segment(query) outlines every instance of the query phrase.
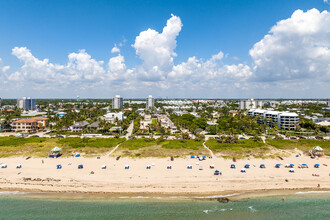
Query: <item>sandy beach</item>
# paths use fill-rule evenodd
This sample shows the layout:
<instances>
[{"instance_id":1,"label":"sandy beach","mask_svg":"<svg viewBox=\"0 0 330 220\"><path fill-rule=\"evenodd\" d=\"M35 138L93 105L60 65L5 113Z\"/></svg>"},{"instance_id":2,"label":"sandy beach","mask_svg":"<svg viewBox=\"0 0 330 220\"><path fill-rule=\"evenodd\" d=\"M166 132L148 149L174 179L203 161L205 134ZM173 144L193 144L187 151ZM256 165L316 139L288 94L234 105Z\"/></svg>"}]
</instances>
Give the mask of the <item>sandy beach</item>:
<instances>
[{"instance_id":1,"label":"sandy beach","mask_svg":"<svg viewBox=\"0 0 330 220\"><path fill-rule=\"evenodd\" d=\"M323 158L314 159L304 156L297 157L293 155L283 160L277 159L241 159L234 163L230 160L219 158L207 159L203 161L189 158L175 158L173 162L168 158L146 158L140 159L120 158L117 162L116 158L109 157L93 158L85 158L81 157L75 158L31 158L27 160L23 158L2 158L0 162L7 165L7 168L0 168L0 191L9 190L64 193L68 192L81 193L98 193L119 196L142 196L149 195L172 196L204 196L227 195L237 195L242 192L249 193L273 190L330 190L330 166L329 159ZM288 168L283 165L293 163L295 173L290 173ZM250 168L244 173L240 173L245 164L250 164ZM298 168L299 163L306 163L310 168ZM223 174L218 176L213 175L215 170L219 170ZM16 169L16 164L22 164L22 169ZM63 169L56 169L56 164L61 164ZM280 168L273 167L278 163L282 164ZM313 168L316 163L320 164L320 168ZM83 164L83 169L77 169L79 164ZM235 164L236 169L231 169L230 164ZM265 164L265 169L259 168L260 164ZM106 165L108 169L101 169L101 165ZM214 164L215 168L210 170L210 164ZM146 169L147 164L151 165L151 169ZM129 165L130 169L124 169L125 165ZM173 169L167 169L167 165L171 165ZM187 169L187 165L192 165L192 169ZM203 170L198 169L202 166Z\"/></svg>"}]
</instances>

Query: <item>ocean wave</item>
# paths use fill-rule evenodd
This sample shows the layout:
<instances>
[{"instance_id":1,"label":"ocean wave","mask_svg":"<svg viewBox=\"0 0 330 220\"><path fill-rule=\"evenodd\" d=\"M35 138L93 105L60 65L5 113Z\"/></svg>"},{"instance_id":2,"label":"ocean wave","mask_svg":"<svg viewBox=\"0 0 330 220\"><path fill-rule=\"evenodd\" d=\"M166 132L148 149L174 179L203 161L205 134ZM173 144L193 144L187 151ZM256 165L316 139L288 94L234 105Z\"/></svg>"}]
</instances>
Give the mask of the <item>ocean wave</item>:
<instances>
[{"instance_id":1,"label":"ocean wave","mask_svg":"<svg viewBox=\"0 0 330 220\"><path fill-rule=\"evenodd\" d=\"M236 196L241 194L239 193L234 193L232 194L223 195L205 196L180 196L156 197L139 196L131 197L127 196L117 197L120 199L211 199L222 198Z\"/></svg>"},{"instance_id":2,"label":"ocean wave","mask_svg":"<svg viewBox=\"0 0 330 220\"><path fill-rule=\"evenodd\" d=\"M23 194L27 194L27 192L17 191L0 191L0 195L14 195Z\"/></svg>"},{"instance_id":3,"label":"ocean wave","mask_svg":"<svg viewBox=\"0 0 330 220\"><path fill-rule=\"evenodd\" d=\"M305 192L296 192L296 194L320 194L325 193L323 194L330 193L330 191L307 191Z\"/></svg>"},{"instance_id":4,"label":"ocean wave","mask_svg":"<svg viewBox=\"0 0 330 220\"><path fill-rule=\"evenodd\" d=\"M240 195L240 193L232 193L234 194L220 195L209 196L199 197L187 197L187 198L202 199L218 198L230 197Z\"/></svg>"}]
</instances>

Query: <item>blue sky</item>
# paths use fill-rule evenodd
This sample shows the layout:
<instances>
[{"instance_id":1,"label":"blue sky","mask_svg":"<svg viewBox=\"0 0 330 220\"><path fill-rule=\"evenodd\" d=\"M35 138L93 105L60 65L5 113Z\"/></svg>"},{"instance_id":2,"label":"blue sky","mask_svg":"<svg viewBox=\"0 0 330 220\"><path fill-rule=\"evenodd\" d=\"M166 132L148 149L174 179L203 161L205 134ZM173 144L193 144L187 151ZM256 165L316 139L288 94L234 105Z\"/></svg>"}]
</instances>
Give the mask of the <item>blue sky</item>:
<instances>
[{"instance_id":1,"label":"blue sky","mask_svg":"<svg viewBox=\"0 0 330 220\"><path fill-rule=\"evenodd\" d=\"M40 98L55 97L86 97L103 98L121 94L125 97L144 97L152 93L155 97L194 97L245 98L249 97L262 98L278 98L329 97L330 77L329 57L330 35L326 28L329 23L329 4L323 0L264 0L170 1L18 1L0 1L0 97L16 98L22 96L32 96ZM291 32L288 24L284 24L271 34L273 38L260 48L259 43L280 20L294 23L295 19L300 20L302 26L310 23L318 29L311 38L309 33L301 33L299 27L295 26L296 30ZM302 57L300 53L291 52L310 44L329 49L324 52L312 51L314 55ZM305 43L286 47L290 51L274 51L275 45L282 45L290 41ZM153 30L161 34L168 21L173 21L169 35L153 35ZM296 18L289 20L298 9L302 11ZM120 51L111 53L115 44ZM288 55L292 61L284 65ZM311 48L306 48L304 52L311 53ZM212 59L212 55L219 55L216 59ZM299 65L308 62L309 66ZM140 36L146 30L146 35Z\"/></svg>"}]
</instances>

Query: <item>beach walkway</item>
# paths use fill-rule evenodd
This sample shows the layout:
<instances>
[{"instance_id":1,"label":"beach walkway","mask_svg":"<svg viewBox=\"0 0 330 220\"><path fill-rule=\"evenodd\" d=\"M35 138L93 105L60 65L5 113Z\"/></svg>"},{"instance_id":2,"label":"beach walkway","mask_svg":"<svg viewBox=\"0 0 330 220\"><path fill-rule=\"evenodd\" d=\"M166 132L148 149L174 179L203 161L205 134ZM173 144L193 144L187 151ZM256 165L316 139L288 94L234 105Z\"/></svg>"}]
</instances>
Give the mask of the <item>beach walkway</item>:
<instances>
[{"instance_id":1,"label":"beach walkway","mask_svg":"<svg viewBox=\"0 0 330 220\"><path fill-rule=\"evenodd\" d=\"M212 156L213 159L214 155L211 149L209 149L205 144L205 140L203 143L204 148L205 148L209 151L211 156Z\"/></svg>"},{"instance_id":2,"label":"beach walkway","mask_svg":"<svg viewBox=\"0 0 330 220\"><path fill-rule=\"evenodd\" d=\"M113 148L115 149L112 149L108 154L107 152L106 156L110 156L120 145L121 143L117 145Z\"/></svg>"}]
</instances>

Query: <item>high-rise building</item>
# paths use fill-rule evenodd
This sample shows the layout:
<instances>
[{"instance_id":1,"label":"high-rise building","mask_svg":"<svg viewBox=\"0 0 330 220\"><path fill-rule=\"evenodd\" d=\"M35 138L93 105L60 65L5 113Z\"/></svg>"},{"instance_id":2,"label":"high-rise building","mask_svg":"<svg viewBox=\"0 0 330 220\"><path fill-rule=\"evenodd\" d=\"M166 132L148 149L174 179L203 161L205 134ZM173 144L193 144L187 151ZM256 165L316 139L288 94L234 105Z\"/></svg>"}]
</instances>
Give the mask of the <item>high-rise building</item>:
<instances>
[{"instance_id":1,"label":"high-rise building","mask_svg":"<svg viewBox=\"0 0 330 220\"><path fill-rule=\"evenodd\" d=\"M36 100L31 98L32 97L23 97L22 99L18 99L17 102L17 107L21 109L28 110L32 110L36 108Z\"/></svg>"},{"instance_id":2,"label":"high-rise building","mask_svg":"<svg viewBox=\"0 0 330 220\"><path fill-rule=\"evenodd\" d=\"M115 109L121 109L123 106L123 99L124 98L120 97L120 95L116 95L113 99L112 97L112 108Z\"/></svg>"},{"instance_id":3,"label":"high-rise building","mask_svg":"<svg viewBox=\"0 0 330 220\"><path fill-rule=\"evenodd\" d=\"M242 109L249 109L262 108L263 106L263 101L261 100L247 99L249 100L240 100L239 108Z\"/></svg>"},{"instance_id":4,"label":"high-rise building","mask_svg":"<svg viewBox=\"0 0 330 220\"><path fill-rule=\"evenodd\" d=\"M330 97L328 100L327 98L327 104L329 108L330 106Z\"/></svg>"},{"instance_id":5,"label":"high-rise building","mask_svg":"<svg viewBox=\"0 0 330 220\"><path fill-rule=\"evenodd\" d=\"M146 99L146 109L153 109L154 107L154 97L153 99L152 95L148 95L150 96Z\"/></svg>"}]
</instances>

